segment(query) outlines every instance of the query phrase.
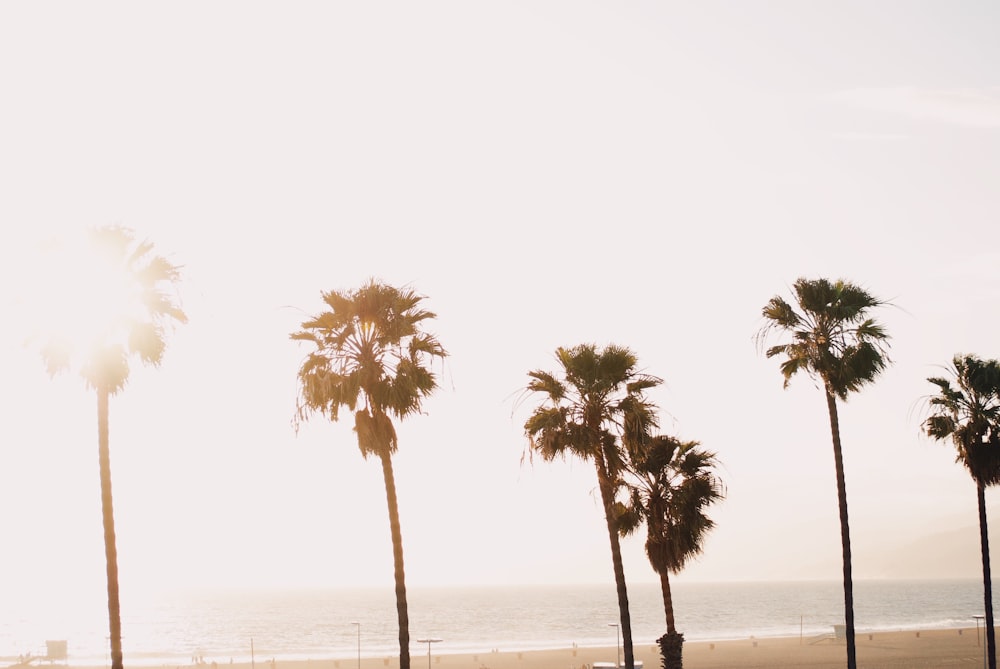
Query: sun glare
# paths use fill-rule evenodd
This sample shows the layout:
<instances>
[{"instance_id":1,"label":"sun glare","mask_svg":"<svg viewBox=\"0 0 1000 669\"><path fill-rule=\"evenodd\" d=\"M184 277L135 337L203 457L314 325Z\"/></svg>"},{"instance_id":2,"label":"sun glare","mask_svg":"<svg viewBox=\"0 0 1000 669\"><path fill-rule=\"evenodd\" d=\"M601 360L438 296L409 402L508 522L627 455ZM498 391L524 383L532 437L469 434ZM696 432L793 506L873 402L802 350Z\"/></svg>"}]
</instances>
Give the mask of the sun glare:
<instances>
[{"instance_id":1,"label":"sun glare","mask_svg":"<svg viewBox=\"0 0 1000 669\"><path fill-rule=\"evenodd\" d=\"M29 327L41 341L57 342L67 348L72 358L87 357L99 347L124 343L128 332L127 323L141 316L141 301L137 286L130 276L124 258L116 255L116 249L102 245L89 236L46 243L40 253L28 299Z\"/></svg>"}]
</instances>

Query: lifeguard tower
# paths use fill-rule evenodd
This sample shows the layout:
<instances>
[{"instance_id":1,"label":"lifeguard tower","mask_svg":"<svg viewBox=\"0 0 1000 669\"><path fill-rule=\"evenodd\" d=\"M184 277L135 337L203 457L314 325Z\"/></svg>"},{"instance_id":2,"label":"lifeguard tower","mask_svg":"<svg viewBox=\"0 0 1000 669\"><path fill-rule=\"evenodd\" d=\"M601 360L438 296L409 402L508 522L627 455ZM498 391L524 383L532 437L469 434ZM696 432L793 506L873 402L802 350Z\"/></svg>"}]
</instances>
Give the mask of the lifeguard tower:
<instances>
[{"instance_id":1,"label":"lifeguard tower","mask_svg":"<svg viewBox=\"0 0 1000 669\"><path fill-rule=\"evenodd\" d=\"M56 662L60 662L64 665L68 665L68 644L66 640L46 640L46 655L41 659L51 664Z\"/></svg>"}]
</instances>

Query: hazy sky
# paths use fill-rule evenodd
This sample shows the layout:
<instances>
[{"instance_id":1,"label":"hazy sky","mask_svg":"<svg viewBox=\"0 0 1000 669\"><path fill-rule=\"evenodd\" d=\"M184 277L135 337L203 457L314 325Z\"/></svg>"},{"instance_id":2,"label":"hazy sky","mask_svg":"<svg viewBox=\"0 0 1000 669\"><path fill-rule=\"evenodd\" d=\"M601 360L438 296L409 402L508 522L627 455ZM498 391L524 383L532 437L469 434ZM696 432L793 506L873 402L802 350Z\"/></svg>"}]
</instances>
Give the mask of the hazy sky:
<instances>
[{"instance_id":1,"label":"hazy sky","mask_svg":"<svg viewBox=\"0 0 1000 669\"><path fill-rule=\"evenodd\" d=\"M523 464L523 423L535 403L516 401L531 369L555 369L554 348L588 342L630 346L646 371L666 379L657 393L665 430L718 452L728 492L704 555L682 579L840 578L840 549L832 452L823 394L804 376L783 391L777 362L763 359L754 343L762 306L800 276L846 277L896 305L878 313L892 335L892 368L840 411L857 577L979 575L974 486L949 449L919 434L927 381L958 351L997 358L1000 239L1000 8L992 2L532 2L351 2L5 3L0 6L0 274L5 319L0 334L0 536L5 537L1 588L58 597L68 589L104 589L94 397L74 375L49 380L36 354L22 348L17 299L32 299L25 279L37 240L107 223L129 226L184 270L179 294L191 321L174 332L161 368L137 371L111 406L112 462L122 590L178 584L390 584L393 569L383 485L378 463L361 459L349 422L292 427L298 366L307 349L287 336L321 307L320 291L356 287L370 276L415 289L438 316L430 325L450 354L426 413L403 423L395 465L409 584L613 581L593 466L577 461ZM626 542L626 576L634 582L654 579L638 538Z\"/></svg>"}]
</instances>

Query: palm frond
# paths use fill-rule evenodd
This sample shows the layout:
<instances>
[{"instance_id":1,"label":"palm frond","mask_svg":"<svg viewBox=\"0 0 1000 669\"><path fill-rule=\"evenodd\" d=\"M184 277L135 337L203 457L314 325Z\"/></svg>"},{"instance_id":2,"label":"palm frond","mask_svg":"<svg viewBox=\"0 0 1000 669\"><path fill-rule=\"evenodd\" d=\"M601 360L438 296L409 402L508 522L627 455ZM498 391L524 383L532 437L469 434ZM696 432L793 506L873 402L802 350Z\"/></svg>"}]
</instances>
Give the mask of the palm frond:
<instances>
[{"instance_id":1,"label":"palm frond","mask_svg":"<svg viewBox=\"0 0 1000 669\"><path fill-rule=\"evenodd\" d=\"M769 326L772 325L781 329L790 330L798 328L802 323L801 317L788 302L779 296L772 297L762 310L762 314L767 321Z\"/></svg>"},{"instance_id":2,"label":"palm frond","mask_svg":"<svg viewBox=\"0 0 1000 669\"><path fill-rule=\"evenodd\" d=\"M384 413L372 412L366 408L355 412L355 422L354 429L356 433L359 447L363 456L389 454L395 453L397 446L397 436L392 422Z\"/></svg>"},{"instance_id":3,"label":"palm frond","mask_svg":"<svg viewBox=\"0 0 1000 669\"><path fill-rule=\"evenodd\" d=\"M552 402L558 402L566 397L566 388L560 380L550 373L541 371L532 371L527 374L531 379L527 387L528 391L533 392L544 393Z\"/></svg>"},{"instance_id":4,"label":"palm frond","mask_svg":"<svg viewBox=\"0 0 1000 669\"><path fill-rule=\"evenodd\" d=\"M1000 364L995 360L984 360L969 354L956 354L949 369L950 378L932 377L927 380L938 389L938 394L930 397L927 402L930 412L921 425L926 435L936 440L950 440L956 451L956 461L964 465L975 481L982 485L995 485L1000 482Z\"/></svg>"},{"instance_id":5,"label":"palm frond","mask_svg":"<svg viewBox=\"0 0 1000 669\"><path fill-rule=\"evenodd\" d=\"M128 336L128 346L131 353L138 355L144 363L158 366L161 362L167 346L162 328L153 322L147 321L133 324Z\"/></svg>"},{"instance_id":6,"label":"palm frond","mask_svg":"<svg viewBox=\"0 0 1000 669\"><path fill-rule=\"evenodd\" d=\"M620 533L624 537L630 536L641 528L643 524L641 512L634 503L626 504L617 501L613 507L615 515L616 523Z\"/></svg>"},{"instance_id":7,"label":"palm frond","mask_svg":"<svg viewBox=\"0 0 1000 669\"><path fill-rule=\"evenodd\" d=\"M88 356L81 369L81 374L90 389L106 389L111 395L115 395L125 387L129 376L128 356L124 347L118 344L114 344L100 347Z\"/></svg>"}]
</instances>

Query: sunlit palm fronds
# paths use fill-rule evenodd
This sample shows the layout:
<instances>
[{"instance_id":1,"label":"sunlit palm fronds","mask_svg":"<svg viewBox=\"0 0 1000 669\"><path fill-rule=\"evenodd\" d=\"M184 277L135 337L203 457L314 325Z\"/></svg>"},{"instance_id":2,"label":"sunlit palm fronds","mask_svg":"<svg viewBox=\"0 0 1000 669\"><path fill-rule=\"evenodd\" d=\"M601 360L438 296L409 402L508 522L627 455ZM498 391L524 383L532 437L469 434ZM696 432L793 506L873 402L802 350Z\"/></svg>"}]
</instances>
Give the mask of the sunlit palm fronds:
<instances>
[{"instance_id":1,"label":"sunlit palm fronds","mask_svg":"<svg viewBox=\"0 0 1000 669\"><path fill-rule=\"evenodd\" d=\"M445 358L447 353L433 334L421 331L420 326L424 321L434 318L435 314L419 307L423 297L411 290L392 287L372 279L356 290L323 292L322 296L328 310L302 323L302 330L290 334L292 339L311 343L316 347L305 358L299 369L299 398L295 420L296 427L313 413L319 413L332 420L338 420L340 408L347 408L364 422L367 416L382 425L382 416L401 419L421 411L422 402L438 387L437 377L430 368L433 361ZM396 450L395 431L384 428L373 430L368 422L363 428L356 423L360 449L366 457L383 449L390 454Z\"/></svg>"},{"instance_id":2,"label":"sunlit palm fronds","mask_svg":"<svg viewBox=\"0 0 1000 669\"><path fill-rule=\"evenodd\" d=\"M758 342L783 334L790 336L790 341L765 348L767 358L784 355L781 370L786 388L794 374L803 371L819 378L829 390L842 400L876 378L890 362L887 353L888 335L883 326L868 316L870 310L886 304L858 286L841 280L831 282L826 279L811 280L800 277L793 285L795 307L780 296L772 297L761 312L766 322L758 334Z\"/></svg>"}]
</instances>

